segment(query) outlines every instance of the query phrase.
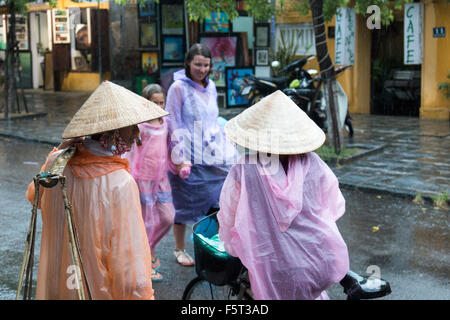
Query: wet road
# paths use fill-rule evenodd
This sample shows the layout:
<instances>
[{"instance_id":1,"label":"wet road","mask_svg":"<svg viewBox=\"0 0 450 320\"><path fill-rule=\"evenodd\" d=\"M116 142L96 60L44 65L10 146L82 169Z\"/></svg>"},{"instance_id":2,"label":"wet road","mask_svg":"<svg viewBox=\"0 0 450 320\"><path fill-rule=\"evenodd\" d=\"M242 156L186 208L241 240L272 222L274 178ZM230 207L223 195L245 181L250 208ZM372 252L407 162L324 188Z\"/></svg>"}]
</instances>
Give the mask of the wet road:
<instances>
[{"instance_id":1,"label":"wet road","mask_svg":"<svg viewBox=\"0 0 450 320\"><path fill-rule=\"evenodd\" d=\"M449 210L435 209L431 204L419 205L414 204L408 199L344 189L343 193L347 203L347 212L337 223L349 249L351 268L364 275L369 265L379 269L382 278L389 280L393 290L392 294L384 298L388 300L397 299L450 299L450 244ZM27 185L39 170L52 146L43 144L27 142L15 139L0 138L0 299L14 299L20 269L31 210L31 206L24 196ZM174 243L171 232L161 243L156 251L161 261L161 271L165 277L164 281L154 285L156 299L180 299L184 288L195 275L195 268L178 266L172 254ZM339 285L333 285L328 292L332 299L346 299ZM188 251L193 253L192 245L187 236ZM40 229L40 218L38 218L38 232ZM37 236L39 246L40 231Z\"/></svg>"}]
</instances>

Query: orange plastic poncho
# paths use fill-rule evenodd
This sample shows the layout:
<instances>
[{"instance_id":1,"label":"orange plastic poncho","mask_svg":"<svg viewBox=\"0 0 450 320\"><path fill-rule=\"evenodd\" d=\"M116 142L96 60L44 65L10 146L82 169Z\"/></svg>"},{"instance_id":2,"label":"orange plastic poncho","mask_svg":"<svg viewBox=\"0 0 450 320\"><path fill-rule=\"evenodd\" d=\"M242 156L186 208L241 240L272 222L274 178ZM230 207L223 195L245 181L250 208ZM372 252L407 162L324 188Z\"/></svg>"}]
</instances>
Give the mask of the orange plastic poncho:
<instances>
[{"instance_id":1,"label":"orange plastic poncho","mask_svg":"<svg viewBox=\"0 0 450 320\"><path fill-rule=\"evenodd\" d=\"M98 156L89 152L81 145L77 145L77 151L64 170L66 178L67 194L72 206L74 221L79 238L83 263L91 294L93 299L154 299L151 279L151 256L141 212L138 187L128 171L128 161L117 156ZM68 233L60 184L50 189L40 186L41 198L39 204L42 216L42 233L36 295L36 299L78 299L74 278L75 272L70 253ZM60 151L56 149L51 152L41 170L47 171ZM35 193L33 181L28 187L26 198L33 203Z\"/></svg>"}]
</instances>

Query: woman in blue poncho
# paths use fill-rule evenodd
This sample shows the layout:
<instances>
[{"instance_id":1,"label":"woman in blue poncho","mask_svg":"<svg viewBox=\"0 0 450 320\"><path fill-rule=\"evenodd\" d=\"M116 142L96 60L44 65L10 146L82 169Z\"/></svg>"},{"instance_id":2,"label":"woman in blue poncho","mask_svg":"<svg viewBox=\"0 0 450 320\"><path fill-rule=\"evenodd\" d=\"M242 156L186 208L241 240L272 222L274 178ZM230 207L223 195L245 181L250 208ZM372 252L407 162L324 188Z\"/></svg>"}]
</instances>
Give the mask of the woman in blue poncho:
<instances>
[{"instance_id":1,"label":"woman in blue poncho","mask_svg":"<svg viewBox=\"0 0 450 320\"><path fill-rule=\"evenodd\" d=\"M226 141L223 130L217 121L218 117L217 92L215 85L208 77L212 69L211 52L205 45L195 44L188 51L185 61L185 69L174 73L174 82L168 89L166 109L170 114L167 118L169 129L171 155L173 163L178 166L179 175L169 174L173 197L173 203L176 209L175 222L173 229L176 247L174 253L178 263L188 266L194 264L194 260L185 250L185 245L184 241L186 224L192 224L208 213L211 208L217 208L221 189L230 167L234 164L236 157L236 151L233 145Z\"/></svg>"}]
</instances>

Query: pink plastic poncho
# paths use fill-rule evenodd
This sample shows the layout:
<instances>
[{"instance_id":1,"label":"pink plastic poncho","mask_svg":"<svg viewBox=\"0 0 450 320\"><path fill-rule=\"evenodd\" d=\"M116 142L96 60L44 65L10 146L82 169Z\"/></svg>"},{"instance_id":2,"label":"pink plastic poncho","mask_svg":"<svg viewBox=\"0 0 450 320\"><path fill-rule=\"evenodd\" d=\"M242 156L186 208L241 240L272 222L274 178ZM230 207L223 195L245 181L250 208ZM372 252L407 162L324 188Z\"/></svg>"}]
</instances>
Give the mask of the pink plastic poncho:
<instances>
[{"instance_id":1,"label":"pink plastic poncho","mask_svg":"<svg viewBox=\"0 0 450 320\"><path fill-rule=\"evenodd\" d=\"M287 177L281 165L275 170L275 174L260 164L250 164L256 162L256 155L248 157L246 163L233 166L223 186L220 201L220 210L218 217L220 225L219 234L228 253L239 258L248 270L253 293L256 299L328 299L325 290L332 284L341 280L349 269L349 259L346 245L337 228L335 222L345 212L345 201L339 189L338 180L326 164L313 152L302 155L290 156Z\"/></svg>"},{"instance_id":2,"label":"pink plastic poncho","mask_svg":"<svg viewBox=\"0 0 450 320\"><path fill-rule=\"evenodd\" d=\"M87 151L82 145L77 145L77 152L69 162L64 171L66 177L67 195L72 205L75 224L80 242L81 254L91 293L93 299L154 299L151 278L151 256L141 212L138 188L133 178L128 172L128 161L117 156L98 156ZM53 299L78 300L77 291L73 284L74 271L69 246L67 226L65 220L63 199L60 184L50 189L40 187L40 206L42 217L42 233L36 293L36 299ZM41 171L48 170L60 151L50 153ZM26 198L33 203L35 191L33 181L28 187Z\"/></svg>"},{"instance_id":3,"label":"pink plastic poncho","mask_svg":"<svg viewBox=\"0 0 450 320\"><path fill-rule=\"evenodd\" d=\"M131 173L135 179L139 189L142 209L142 214L151 251L154 252L156 246L165 235L169 232L174 220L175 212L172 201L171 189L167 173L170 167L172 172L176 173L176 167L172 164L168 151L168 131L167 124L164 118L162 118L162 125L155 125L147 123L140 123L139 127L142 144L141 146L133 145L132 150L124 155L129 161Z\"/></svg>"}]
</instances>

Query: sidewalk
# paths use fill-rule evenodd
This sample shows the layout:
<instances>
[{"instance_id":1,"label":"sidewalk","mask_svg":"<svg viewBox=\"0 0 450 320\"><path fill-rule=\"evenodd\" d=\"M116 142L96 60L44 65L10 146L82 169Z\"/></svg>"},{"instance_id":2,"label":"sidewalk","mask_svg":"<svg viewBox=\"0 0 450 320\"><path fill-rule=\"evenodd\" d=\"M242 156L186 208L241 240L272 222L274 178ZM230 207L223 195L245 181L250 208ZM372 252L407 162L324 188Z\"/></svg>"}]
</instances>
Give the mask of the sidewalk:
<instances>
[{"instance_id":1,"label":"sidewalk","mask_svg":"<svg viewBox=\"0 0 450 320\"><path fill-rule=\"evenodd\" d=\"M424 198L430 199L444 193L450 195L450 122L443 120L421 120L417 118L394 116L362 115L353 115L355 133L352 139L346 138L345 142L346 146L357 145L375 147L374 152L342 165L331 165L332 170L337 176L342 187L355 188L380 193L390 193L402 196L413 197L420 192ZM91 93L85 92L48 92L40 90L27 90L26 95L29 111L37 114L31 118L21 118L9 120L0 120L0 136L13 137L53 145L59 144L61 135L71 118ZM245 108L220 108L220 115L228 120L240 112Z\"/></svg>"}]
</instances>

